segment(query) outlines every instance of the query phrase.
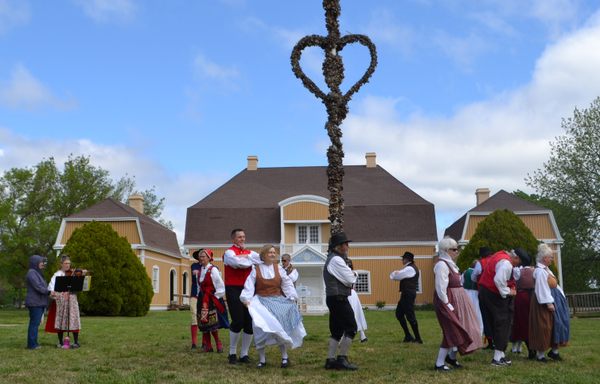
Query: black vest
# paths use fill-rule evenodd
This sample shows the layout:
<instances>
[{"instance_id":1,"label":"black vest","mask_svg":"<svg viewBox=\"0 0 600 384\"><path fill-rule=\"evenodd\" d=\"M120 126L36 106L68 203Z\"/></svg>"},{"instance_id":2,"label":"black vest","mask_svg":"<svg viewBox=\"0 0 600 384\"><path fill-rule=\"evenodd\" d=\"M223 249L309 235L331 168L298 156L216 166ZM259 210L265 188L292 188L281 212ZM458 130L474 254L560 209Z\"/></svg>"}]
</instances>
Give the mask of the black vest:
<instances>
[{"instance_id":1,"label":"black vest","mask_svg":"<svg viewBox=\"0 0 600 384\"><path fill-rule=\"evenodd\" d=\"M332 252L329 253L323 269L323 275L325 286L326 292L326 296L350 296L351 292L351 287L348 287L343 284L336 278L328 272L327 268L332 258L336 256L341 257L347 264L347 261L345 257Z\"/></svg>"},{"instance_id":2,"label":"black vest","mask_svg":"<svg viewBox=\"0 0 600 384\"><path fill-rule=\"evenodd\" d=\"M414 277L404 279L400 281L400 292L412 293L416 294L416 293L418 289L418 282L420 273L418 269L415 264L411 262L411 263L406 266L407 267L412 267L415 271L416 273Z\"/></svg>"}]
</instances>

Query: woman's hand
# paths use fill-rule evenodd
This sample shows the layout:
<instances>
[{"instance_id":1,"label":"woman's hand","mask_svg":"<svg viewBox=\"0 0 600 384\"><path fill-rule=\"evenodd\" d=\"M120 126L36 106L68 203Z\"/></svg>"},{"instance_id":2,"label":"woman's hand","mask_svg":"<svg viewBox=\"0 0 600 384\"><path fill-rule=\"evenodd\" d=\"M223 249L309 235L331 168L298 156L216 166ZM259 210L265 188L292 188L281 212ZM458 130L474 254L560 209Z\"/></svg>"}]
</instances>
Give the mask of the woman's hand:
<instances>
[{"instance_id":1,"label":"woman's hand","mask_svg":"<svg viewBox=\"0 0 600 384\"><path fill-rule=\"evenodd\" d=\"M547 303L548 310L551 312L555 312L555 307L553 303L549 303L548 305Z\"/></svg>"}]
</instances>

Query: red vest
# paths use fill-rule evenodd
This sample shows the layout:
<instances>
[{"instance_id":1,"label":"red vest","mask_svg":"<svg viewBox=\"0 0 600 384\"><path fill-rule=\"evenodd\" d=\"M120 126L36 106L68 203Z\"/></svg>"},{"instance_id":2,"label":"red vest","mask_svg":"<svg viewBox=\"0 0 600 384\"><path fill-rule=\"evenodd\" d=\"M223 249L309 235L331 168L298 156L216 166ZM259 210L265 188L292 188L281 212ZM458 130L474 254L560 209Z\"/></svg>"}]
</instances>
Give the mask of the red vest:
<instances>
[{"instance_id":1,"label":"red vest","mask_svg":"<svg viewBox=\"0 0 600 384\"><path fill-rule=\"evenodd\" d=\"M247 278L251 272L252 268L243 268L238 269L225 265L224 271L225 273L224 282L226 286L243 286ZM237 255L247 255L251 253L251 251L247 249L242 249L234 245L227 250L229 251L233 251L237 257Z\"/></svg>"},{"instance_id":2,"label":"red vest","mask_svg":"<svg viewBox=\"0 0 600 384\"><path fill-rule=\"evenodd\" d=\"M497 263L501 260L506 260L511 261L511 257L504 251L499 251L493 255L488 257L486 262L482 264L483 271L478 281L478 284L495 293L499 295L500 294L495 284L494 279L496 272L496 267ZM506 285L510 288L514 288L516 285L511 272L511 276Z\"/></svg>"}]
</instances>

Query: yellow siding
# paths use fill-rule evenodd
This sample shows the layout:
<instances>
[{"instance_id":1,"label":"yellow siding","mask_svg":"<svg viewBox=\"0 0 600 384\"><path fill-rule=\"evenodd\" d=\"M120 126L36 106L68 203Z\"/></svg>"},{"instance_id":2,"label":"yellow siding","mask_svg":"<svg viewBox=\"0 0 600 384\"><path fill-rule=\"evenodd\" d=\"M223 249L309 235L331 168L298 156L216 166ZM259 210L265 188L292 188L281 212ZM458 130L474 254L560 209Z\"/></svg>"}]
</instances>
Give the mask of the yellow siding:
<instances>
[{"instance_id":1,"label":"yellow siding","mask_svg":"<svg viewBox=\"0 0 600 384\"><path fill-rule=\"evenodd\" d=\"M283 208L283 220L327 220L329 215L328 210L328 206L319 203L311 202L300 202L291 204Z\"/></svg>"},{"instance_id":2,"label":"yellow siding","mask_svg":"<svg viewBox=\"0 0 600 384\"><path fill-rule=\"evenodd\" d=\"M135 221L105 221L107 222L102 222L110 225L120 236L125 237L130 244L140 244L140 238L137 226ZM79 228L88 223L79 221L77 222L66 222L65 229L61 240L61 244L65 244L69 240L75 229Z\"/></svg>"},{"instance_id":3,"label":"yellow siding","mask_svg":"<svg viewBox=\"0 0 600 384\"><path fill-rule=\"evenodd\" d=\"M321 239L322 243L328 243L330 238L331 225L328 221L327 223L322 223L321 226Z\"/></svg>"},{"instance_id":4,"label":"yellow siding","mask_svg":"<svg viewBox=\"0 0 600 384\"><path fill-rule=\"evenodd\" d=\"M159 292L154 294L151 304L153 306L168 306L170 303L170 271L173 269L176 273L176 288L175 293L181 295L183 292L183 271L190 271L190 261L186 259L181 259L165 255L149 250L144 250L145 260L145 270L152 281L153 266L159 266ZM187 292L189 295L189 286ZM140 253L138 250L136 253ZM188 277L192 276L188 274Z\"/></svg>"},{"instance_id":5,"label":"yellow siding","mask_svg":"<svg viewBox=\"0 0 600 384\"><path fill-rule=\"evenodd\" d=\"M297 239L296 238L296 224L284 224L284 239L282 239L283 243L296 243Z\"/></svg>"},{"instance_id":6,"label":"yellow siding","mask_svg":"<svg viewBox=\"0 0 600 384\"><path fill-rule=\"evenodd\" d=\"M413 246L391 247L353 247L351 242L350 244L349 257L368 256L398 256L399 261L404 252L408 251L412 253L416 256L432 256L435 252L435 248L432 246Z\"/></svg>"},{"instance_id":7,"label":"yellow siding","mask_svg":"<svg viewBox=\"0 0 600 384\"><path fill-rule=\"evenodd\" d=\"M557 238L557 237L554 231L548 214L544 214L542 215L521 215L519 216L521 219L532 232L537 239L553 239Z\"/></svg>"},{"instance_id":8,"label":"yellow siding","mask_svg":"<svg viewBox=\"0 0 600 384\"><path fill-rule=\"evenodd\" d=\"M386 305L395 305L398 301L400 296L399 289L399 282L390 280L389 276L392 271L401 269L403 267L401 259L391 259L387 260L353 260L354 270L365 270L370 271L371 290L372 294L359 294L362 305L374 306L379 301L384 301ZM421 274L421 286L422 293L417 294L416 304L428 304L432 303L433 297L433 273L432 258L426 259L415 259L415 263L419 269Z\"/></svg>"},{"instance_id":9,"label":"yellow siding","mask_svg":"<svg viewBox=\"0 0 600 384\"><path fill-rule=\"evenodd\" d=\"M557 237L554 231L548 214L542 214L538 215L517 215L532 232L537 239L556 239ZM465 235L465 240L470 240L480 222L484 220L487 216L470 216Z\"/></svg>"}]
</instances>

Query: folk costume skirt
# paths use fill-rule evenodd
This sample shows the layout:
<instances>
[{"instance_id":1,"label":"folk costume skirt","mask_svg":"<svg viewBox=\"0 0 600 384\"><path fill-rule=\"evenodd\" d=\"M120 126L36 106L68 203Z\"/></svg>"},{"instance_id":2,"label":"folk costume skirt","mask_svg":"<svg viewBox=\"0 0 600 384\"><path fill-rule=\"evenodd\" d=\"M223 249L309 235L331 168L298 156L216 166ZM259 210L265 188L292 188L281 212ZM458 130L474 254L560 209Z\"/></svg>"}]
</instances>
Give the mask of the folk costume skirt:
<instances>
[{"instance_id":1,"label":"folk costume skirt","mask_svg":"<svg viewBox=\"0 0 600 384\"><path fill-rule=\"evenodd\" d=\"M530 290L520 290L515 297L512 331L510 340L514 342L517 341L523 341L527 342L529 338L529 322L530 300Z\"/></svg>"},{"instance_id":2,"label":"folk costume skirt","mask_svg":"<svg viewBox=\"0 0 600 384\"><path fill-rule=\"evenodd\" d=\"M282 296L276 296L264 297L256 295L251 299L248 310L252 318L254 338L255 344L257 348L263 348L267 345L279 345L284 344L289 348L296 348L301 346L306 333L299 310L296 303Z\"/></svg>"},{"instance_id":3,"label":"folk costume skirt","mask_svg":"<svg viewBox=\"0 0 600 384\"><path fill-rule=\"evenodd\" d=\"M351 289L351 295L347 298L353 310L357 326L357 331L365 331L367 328L367 324L360 300L355 290Z\"/></svg>"},{"instance_id":4,"label":"folk costume skirt","mask_svg":"<svg viewBox=\"0 0 600 384\"><path fill-rule=\"evenodd\" d=\"M70 294L67 292L62 292L57 296L56 300L52 300L49 309L45 327L45 331L49 333L70 332L79 332L81 326L80 321L80 315L78 302L76 294Z\"/></svg>"},{"instance_id":5,"label":"folk costume skirt","mask_svg":"<svg viewBox=\"0 0 600 384\"><path fill-rule=\"evenodd\" d=\"M529 329L529 347L533 350L540 351L544 351L550 348L552 344L553 314L548 308L546 304L539 304L535 293L532 293L530 300Z\"/></svg>"},{"instance_id":6,"label":"folk costume skirt","mask_svg":"<svg viewBox=\"0 0 600 384\"><path fill-rule=\"evenodd\" d=\"M443 335L441 347L446 348L457 347L461 355L469 354L482 347L482 342L480 334L480 327L473 304L462 287L447 288L447 293L450 304L454 307L454 311L450 311L448 307L434 293L434 302L435 310Z\"/></svg>"},{"instance_id":7,"label":"folk costume skirt","mask_svg":"<svg viewBox=\"0 0 600 384\"><path fill-rule=\"evenodd\" d=\"M567 302L565 297L559 288L551 288L551 294L554 300L555 311L553 317L553 321L552 342L557 345L564 346L568 343L570 336L570 313Z\"/></svg>"}]
</instances>

